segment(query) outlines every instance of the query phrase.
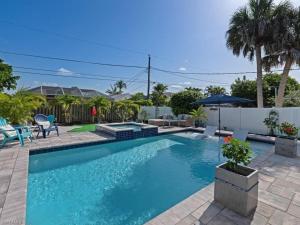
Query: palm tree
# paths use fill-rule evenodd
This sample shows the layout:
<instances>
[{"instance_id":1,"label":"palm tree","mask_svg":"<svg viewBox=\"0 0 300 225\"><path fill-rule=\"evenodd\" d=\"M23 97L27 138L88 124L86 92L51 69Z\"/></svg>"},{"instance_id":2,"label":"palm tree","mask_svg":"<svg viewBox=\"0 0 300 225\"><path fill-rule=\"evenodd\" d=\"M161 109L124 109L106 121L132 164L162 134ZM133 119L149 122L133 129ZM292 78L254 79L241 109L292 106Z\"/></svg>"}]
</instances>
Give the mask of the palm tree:
<instances>
[{"instance_id":1,"label":"palm tree","mask_svg":"<svg viewBox=\"0 0 300 225\"><path fill-rule=\"evenodd\" d=\"M151 95L151 99L154 105L157 106L157 107L162 105L165 104L167 97L165 94L165 93L168 88L166 85L159 83L157 85L153 87L153 91Z\"/></svg>"},{"instance_id":2,"label":"palm tree","mask_svg":"<svg viewBox=\"0 0 300 225\"><path fill-rule=\"evenodd\" d=\"M71 113L71 109L72 105L77 105L81 103L81 100L77 97L76 97L69 95L60 95L55 98L56 103L60 105L62 108L64 115L65 121L67 124L71 123L72 117Z\"/></svg>"},{"instance_id":3,"label":"palm tree","mask_svg":"<svg viewBox=\"0 0 300 225\"><path fill-rule=\"evenodd\" d=\"M239 9L239 10L235 12L230 21L229 29L226 34L227 38L227 47L232 50L233 54L238 56L242 53L244 57L248 57L249 60L252 61L256 58L257 73L257 104L258 108L263 107L263 93L262 70L262 48L264 44L269 38L270 23L272 14L274 7L273 0L249 0L248 5Z\"/></svg>"},{"instance_id":4,"label":"palm tree","mask_svg":"<svg viewBox=\"0 0 300 225\"><path fill-rule=\"evenodd\" d=\"M126 83L122 80L117 81L115 84L116 89L117 87L118 93L118 94L122 94L123 93L123 89L126 89L127 87Z\"/></svg>"},{"instance_id":5,"label":"palm tree","mask_svg":"<svg viewBox=\"0 0 300 225\"><path fill-rule=\"evenodd\" d=\"M107 89L106 92L107 93L110 95L114 95L118 94L118 91L116 86L112 86L111 84L110 89Z\"/></svg>"},{"instance_id":6,"label":"palm tree","mask_svg":"<svg viewBox=\"0 0 300 225\"><path fill-rule=\"evenodd\" d=\"M111 105L109 100L106 98L102 96L96 96L89 100L88 103L91 107L95 106L96 108L97 113L96 114L98 124L104 118L105 114L105 112L109 109L110 105Z\"/></svg>"},{"instance_id":7,"label":"palm tree","mask_svg":"<svg viewBox=\"0 0 300 225\"><path fill-rule=\"evenodd\" d=\"M267 71L273 66L284 66L284 67L280 82L279 87L277 99L275 101L275 107L282 107L284 102L284 96L288 78L289 72L293 64L297 64L300 65L300 35L299 37L300 29L300 10L295 10L290 2L286 1L278 5L274 11L272 22L272 38L266 45L265 49L267 54L263 61Z\"/></svg>"},{"instance_id":8,"label":"palm tree","mask_svg":"<svg viewBox=\"0 0 300 225\"><path fill-rule=\"evenodd\" d=\"M193 109L190 113L191 117L192 116L194 125L194 127L196 123L194 122L199 121L197 122L202 121L207 119L207 115L202 106L201 106L199 107L197 108L199 109Z\"/></svg>"},{"instance_id":9,"label":"palm tree","mask_svg":"<svg viewBox=\"0 0 300 225\"><path fill-rule=\"evenodd\" d=\"M5 93L0 93L0 117L7 119L10 123L15 124L25 124L31 121L32 121L33 112L46 103L46 100L43 96L29 92L24 89L20 89L22 90L18 90L15 94L10 95Z\"/></svg>"}]
</instances>

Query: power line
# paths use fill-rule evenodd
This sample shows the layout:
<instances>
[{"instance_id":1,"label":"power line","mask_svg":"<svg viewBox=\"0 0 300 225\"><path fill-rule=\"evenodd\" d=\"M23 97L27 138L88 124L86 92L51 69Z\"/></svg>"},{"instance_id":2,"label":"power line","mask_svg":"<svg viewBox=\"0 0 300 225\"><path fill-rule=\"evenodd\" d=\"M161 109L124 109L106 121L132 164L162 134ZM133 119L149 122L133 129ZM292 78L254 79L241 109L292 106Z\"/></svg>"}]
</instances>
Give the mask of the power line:
<instances>
[{"instance_id":1,"label":"power line","mask_svg":"<svg viewBox=\"0 0 300 225\"><path fill-rule=\"evenodd\" d=\"M256 71L252 71L236 72L187 72L175 71L163 69L155 67L152 67L152 69L158 71L173 74L193 75L237 75L250 74L254 74L258 73ZM264 73L280 72L284 72L283 71L282 69L278 69L279 70L264 71ZM293 69L289 69L292 71L296 71L300 70L300 68L297 68Z\"/></svg>"},{"instance_id":2,"label":"power line","mask_svg":"<svg viewBox=\"0 0 300 225\"><path fill-rule=\"evenodd\" d=\"M61 72L57 70L50 69L46 69L31 67L17 66L11 65L14 67L12 68L23 69L36 71L53 72L54 72L58 75L63 75L64 72ZM107 75L97 74L85 73L70 71L70 74L68 75L86 75L88 76L103 77L116 78L123 79L128 77L116 76ZM65 75L67 75L67 72L65 72ZM57 73L62 73L60 74Z\"/></svg>"},{"instance_id":3,"label":"power line","mask_svg":"<svg viewBox=\"0 0 300 225\"><path fill-rule=\"evenodd\" d=\"M86 76L82 76L66 75L53 74L45 73L34 72L22 71L15 71L13 72L19 73L35 75L44 76L60 77L69 78L85 79L94 80L100 80L115 81L119 81L116 79L100 78L90 77ZM146 79L145 81L135 81L133 82L143 83L147 83Z\"/></svg>"},{"instance_id":4,"label":"power line","mask_svg":"<svg viewBox=\"0 0 300 225\"><path fill-rule=\"evenodd\" d=\"M146 72L145 71L143 68L143 70L139 72L132 77L127 81L127 88L142 75Z\"/></svg>"},{"instance_id":5,"label":"power line","mask_svg":"<svg viewBox=\"0 0 300 225\"><path fill-rule=\"evenodd\" d=\"M142 66L132 65L114 64L108 63L94 62L82 60L73 59L63 58L57 57L45 56L30 54L21 53L6 51L0 50L1 53L6 54L21 56L28 57L45 59L52 60L64 61L78 63L82 63L95 65L106 66L114 67L133 68L142 69L146 69L146 67Z\"/></svg>"},{"instance_id":6,"label":"power line","mask_svg":"<svg viewBox=\"0 0 300 225\"><path fill-rule=\"evenodd\" d=\"M37 55L24 53L20 53L8 51L0 50L0 53L14 55L28 57L38 58L52 60L65 61L77 63L82 63L95 65L106 66L115 67L132 68L143 69L147 69L149 68L145 66L133 65L117 64L107 63L95 62L82 60L72 59L68 58L56 57ZM236 75L251 74L255 74L258 72L254 71L250 71L230 72L187 72L175 71L153 67L151 65L151 69L156 71L163 72L171 74L192 75ZM278 72L282 72L284 70L280 69L277 69L279 70L263 71L266 73ZM289 69L292 71L299 71L300 69L300 68L297 68L293 69ZM187 78L191 78L189 77L184 77Z\"/></svg>"}]
</instances>

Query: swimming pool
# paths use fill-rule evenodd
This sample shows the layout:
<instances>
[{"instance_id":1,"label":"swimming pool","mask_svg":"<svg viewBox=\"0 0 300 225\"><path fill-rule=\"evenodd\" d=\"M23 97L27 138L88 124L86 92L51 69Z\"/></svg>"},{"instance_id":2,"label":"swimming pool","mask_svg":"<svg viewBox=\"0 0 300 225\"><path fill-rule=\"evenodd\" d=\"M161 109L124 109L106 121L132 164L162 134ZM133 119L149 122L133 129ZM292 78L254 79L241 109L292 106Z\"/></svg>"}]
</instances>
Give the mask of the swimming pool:
<instances>
[{"instance_id":1,"label":"swimming pool","mask_svg":"<svg viewBox=\"0 0 300 225\"><path fill-rule=\"evenodd\" d=\"M218 139L196 140L191 132L179 133L110 143L34 155L30 156L27 202L27 224L34 225L88 224L115 225L140 225L154 217L195 192L213 182L215 166L224 160L219 151ZM251 142L254 149L255 155L259 155L272 146L268 144Z\"/></svg>"}]
</instances>

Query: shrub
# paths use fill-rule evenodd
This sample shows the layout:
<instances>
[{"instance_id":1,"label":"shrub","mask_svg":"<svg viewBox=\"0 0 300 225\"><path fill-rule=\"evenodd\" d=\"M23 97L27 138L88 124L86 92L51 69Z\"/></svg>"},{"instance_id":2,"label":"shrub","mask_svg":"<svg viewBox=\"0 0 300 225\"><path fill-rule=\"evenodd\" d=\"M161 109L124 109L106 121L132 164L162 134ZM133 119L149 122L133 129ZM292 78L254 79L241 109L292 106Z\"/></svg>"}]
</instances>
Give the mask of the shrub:
<instances>
[{"instance_id":1,"label":"shrub","mask_svg":"<svg viewBox=\"0 0 300 225\"><path fill-rule=\"evenodd\" d=\"M252 151L248 142L242 141L239 140L231 137L226 137L225 139L224 137L225 144L222 145L223 152L223 156L227 158L227 168L233 171L237 171L237 168L239 164L247 165L251 162L250 161L252 155Z\"/></svg>"},{"instance_id":2,"label":"shrub","mask_svg":"<svg viewBox=\"0 0 300 225\"><path fill-rule=\"evenodd\" d=\"M15 93L16 94L11 95L0 93L0 117L7 119L10 123L15 124L25 124L33 120L33 111L45 104L46 102L45 98L43 96L27 92L26 90L20 90Z\"/></svg>"}]
</instances>

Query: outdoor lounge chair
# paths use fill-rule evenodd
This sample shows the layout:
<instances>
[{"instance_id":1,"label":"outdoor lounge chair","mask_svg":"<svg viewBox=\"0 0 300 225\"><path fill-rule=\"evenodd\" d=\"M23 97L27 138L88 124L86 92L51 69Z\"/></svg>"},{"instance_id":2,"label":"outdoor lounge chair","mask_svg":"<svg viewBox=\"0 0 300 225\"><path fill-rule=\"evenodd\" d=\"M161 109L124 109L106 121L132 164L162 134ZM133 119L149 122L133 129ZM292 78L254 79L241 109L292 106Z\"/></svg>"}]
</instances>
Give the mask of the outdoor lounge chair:
<instances>
[{"instance_id":1,"label":"outdoor lounge chair","mask_svg":"<svg viewBox=\"0 0 300 225\"><path fill-rule=\"evenodd\" d=\"M0 133L2 133L4 137L0 146L1 147L2 147L8 142L13 141L17 139L19 140L21 146L25 145L24 144L24 139L28 139L32 142L33 135L30 129L30 127L24 126L20 126L14 127L8 124L6 120L4 118L0 118Z\"/></svg>"},{"instance_id":2,"label":"outdoor lounge chair","mask_svg":"<svg viewBox=\"0 0 300 225\"><path fill-rule=\"evenodd\" d=\"M238 129L240 130L234 130L232 137L238 139L242 141L246 141L248 134L249 133L248 130Z\"/></svg>"},{"instance_id":3,"label":"outdoor lounge chair","mask_svg":"<svg viewBox=\"0 0 300 225\"><path fill-rule=\"evenodd\" d=\"M38 126L38 130L37 137L39 136L40 132L42 133L44 138L46 138L46 134L49 135L51 131L56 131L58 137L59 135L59 133L57 124L54 123L55 119L54 115L50 115L48 116L41 114L36 114L34 118L35 121Z\"/></svg>"},{"instance_id":4,"label":"outdoor lounge chair","mask_svg":"<svg viewBox=\"0 0 300 225\"><path fill-rule=\"evenodd\" d=\"M217 126L207 126L203 134L199 134L194 138L198 139L201 139L210 137L214 136L217 130Z\"/></svg>"}]
</instances>

